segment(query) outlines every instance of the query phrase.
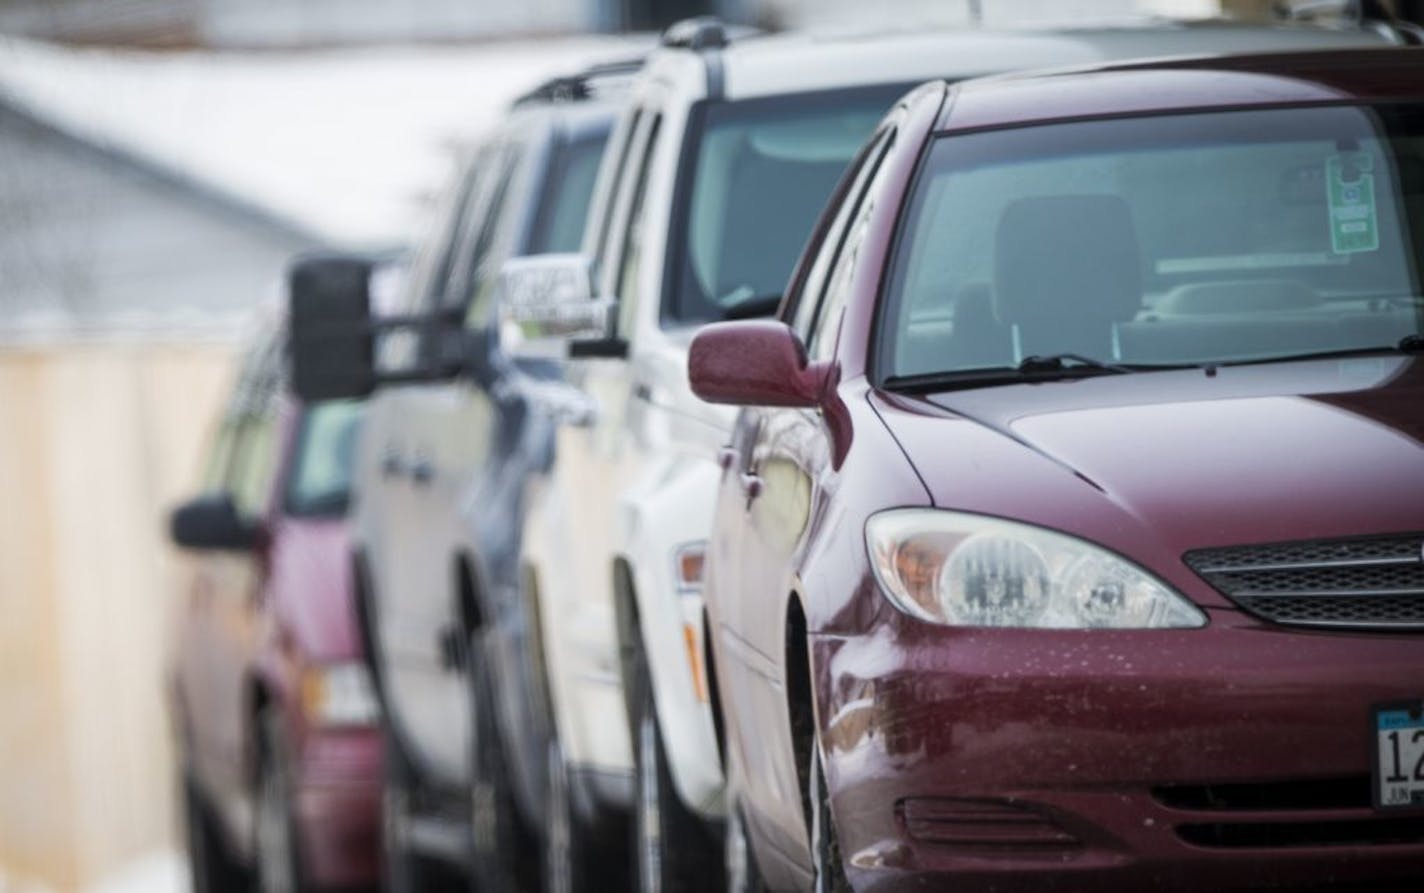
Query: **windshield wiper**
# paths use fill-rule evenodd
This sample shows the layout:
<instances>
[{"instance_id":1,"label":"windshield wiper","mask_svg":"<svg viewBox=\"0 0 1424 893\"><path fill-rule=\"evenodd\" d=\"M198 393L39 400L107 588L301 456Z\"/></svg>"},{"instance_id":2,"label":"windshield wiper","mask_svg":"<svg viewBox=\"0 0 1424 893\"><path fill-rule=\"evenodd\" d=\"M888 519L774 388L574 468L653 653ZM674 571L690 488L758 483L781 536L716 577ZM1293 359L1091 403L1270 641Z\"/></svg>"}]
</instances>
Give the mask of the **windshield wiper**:
<instances>
[{"instance_id":1,"label":"windshield wiper","mask_svg":"<svg viewBox=\"0 0 1424 893\"><path fill-rule=\"evenodd\" d=\"M1077 369L1092 370L1115 373L1127 373L1134 370L1125 366L1110 364L1075 353L1061 353L1047 356L1033 355L1024 358L1016 367L1018 372L1027 373L1062 372ZM1074 365L1069 365L1070 360Z\"/></svg>"},{"instance_id":2,"label":"windshield wiper","mask_svg":"<svg viewBox=\"0 0 1424 893\"><path fill-rule=\"evenodd\" d=\"M1424 352L1424 334L1411 334L1403 337L1396 344L1294 354L1235 361L1227 361L1217 364L1223 366L1259 365L1280 362L1315 360L1343 359L1401 353L1408 354Z\"/></svg>"},{"instance_id":3,"label":"windshield wiper","mask_svg":"<svg viewBox=\"0 0 1424 893\"><path fill-rule=\"evenodd\" d=\"M1014 367L993 367L893 376L886 378L883 383L884 389L906 393L929 393L1000 385L1043 382L1118 374L1199 368L1199 364L1135 364L1127 365L1109 364L1072 354L1064 354L1051 357L1029 356Z\"/></svg>"}]
</instances>

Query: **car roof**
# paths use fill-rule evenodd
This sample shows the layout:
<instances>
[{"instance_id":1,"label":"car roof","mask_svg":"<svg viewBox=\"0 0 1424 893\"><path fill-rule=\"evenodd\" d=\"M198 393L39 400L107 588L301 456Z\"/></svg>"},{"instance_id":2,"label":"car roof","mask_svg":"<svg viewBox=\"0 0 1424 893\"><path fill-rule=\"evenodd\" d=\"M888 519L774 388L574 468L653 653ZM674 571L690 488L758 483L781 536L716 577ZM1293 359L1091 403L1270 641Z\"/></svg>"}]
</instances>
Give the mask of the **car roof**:
<instances>
[{"instance_id":1,"label":"car roof","mask_svg":"<svg viewBox=\"0 0 1424 893\"><path fill-rule=\"evenodd\" d=\"M615 98L597 99L545 101L517 105L508 112L505 120L496 130L512 131L538 127L547 134L542 138L548 138L556 134L575 140L587 137L607 134L622 105Z\"/></svg>"},{"instance_id":2,"label":"car roof","mask_svg":"<svg viewBox=\"0 0 1424 893\"><path fill-rule=\"evenodd\" d=\"M647 74L678 83L698 95L704 92L710 66L718 66L725 99L738 99L864 85L919 82L929 77L960 79L1031 67L1083 65L1144 56L1382 46L1391 43L1383 34L1367 29L1329 29L1300 25L1249 25L1217 20L1201 22L1169 22L1154 20L1138 25L1044 30L950 30L832 34L809 32L754 36L735 40L713 54L672 47L656 50L648 57Z\"/></svg>"},{"instance_id":3,"label":"car roof","mask_svg":"<svg viewBox=\"0 0 1424 893\"><path fill-rule=\"evenodd\" d=\"M1061 120L1246 107L1385 101L1424 97L1424 48L1374 48L1133 61L1073 70L1038 72L983 79L956 84L936 128L945 133Z\"/></svg>"}]
</instances>

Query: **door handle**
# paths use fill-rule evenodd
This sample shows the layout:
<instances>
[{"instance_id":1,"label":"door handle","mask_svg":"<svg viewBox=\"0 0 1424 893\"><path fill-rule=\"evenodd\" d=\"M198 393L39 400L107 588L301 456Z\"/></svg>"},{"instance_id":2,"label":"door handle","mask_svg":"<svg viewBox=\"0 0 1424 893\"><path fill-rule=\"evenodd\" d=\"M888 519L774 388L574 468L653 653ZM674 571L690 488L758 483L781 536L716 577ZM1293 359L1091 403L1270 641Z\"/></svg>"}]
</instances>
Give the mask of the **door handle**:
<instances>
[{"instance_id":1,"label":"door handle","mask_svg":"<svg viewBox=\"0 0 1424 893\"><path fill-rule=\"evenodd\" d=\"M741 482L749 507L751 502L761 495L763 488L763 481L761 477L753 471L741 474Z\"/></svg>"},{"instance_id":2,"label":"door handle","mask_svg":"<svg viewBox=\"0 0 1424 893\"><path fill-rule=\"evenodd\" d=\"M728 445L719 449L718 454L718 463L720 468L725 471L731 468L736 461L738 455L737 451L732 446Z\"/></svg>"},{"instance_id":3,"label":"door handle","mask_svg":"<svg viewBox=\"0 0 1424 893\"><path fill-rule=\"evenodd\" d=\"M399 455L392 451L386 453L381 462L381 472L384 477L389 478L396 478L402 476L405 472L404 464Z\"/></svg>"},{"instance_id":4,"label":"door handle","mask_svg":"<svg viewBox=\"0 0 1424 893\"><path fill-rule=\"evenodd\" d=\"M454 623L444 625L437 633L437 648L442 669L449 671L462 671L466 666L467 646L460 628Z\"/></svg>"}]
</instances>

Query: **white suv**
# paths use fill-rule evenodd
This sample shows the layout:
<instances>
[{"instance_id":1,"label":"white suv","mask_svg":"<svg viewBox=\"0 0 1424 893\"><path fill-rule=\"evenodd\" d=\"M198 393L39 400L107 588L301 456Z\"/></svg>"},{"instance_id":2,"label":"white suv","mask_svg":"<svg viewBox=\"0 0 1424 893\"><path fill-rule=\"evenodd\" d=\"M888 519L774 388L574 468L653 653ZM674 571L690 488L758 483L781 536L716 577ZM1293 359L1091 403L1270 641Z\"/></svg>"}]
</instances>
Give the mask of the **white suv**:
<instances>
[{"instance_id":1,"label":"white suv","mask_svg":"<svg viewBox=\"0 0 1424 893\"><path fill-rule=\"evenodd\" d=\"M702 890L721 883L721 847L712 832L724 814L713 674L705 659L702 568L718 476L718 450L731 430L732 414L694 398L686 379L686 350L697 325L714 320L772 314L819 213L848 163L884 113L909 86L932 77L960 78L1033 66L1076 64L1136 55L1382 44L1376 34L1294 28L1248 28L1226 24L1051 32L968 32L826 39L802 35L730 39L715 20L694 20L674 27L647 61L609 142L585 233L585 256L522 260L521 276L543 263L551 306L512 312L516 330L537 334L589 315L597 294L612 311L599 337L568 342L568 379L592 398L596 412L559 432L553 469L533 485L524 537L524 585L537 608L558 740L551 777L572 805L573 825L549 834L569 872L551 886L576 889L596 874L580 870L596 831L633 809L633 864L642 889ZM787 736L790 730L767 728L768 739ZM805 506L785 505L789 517Z\"/></svg>"}]
</instances>

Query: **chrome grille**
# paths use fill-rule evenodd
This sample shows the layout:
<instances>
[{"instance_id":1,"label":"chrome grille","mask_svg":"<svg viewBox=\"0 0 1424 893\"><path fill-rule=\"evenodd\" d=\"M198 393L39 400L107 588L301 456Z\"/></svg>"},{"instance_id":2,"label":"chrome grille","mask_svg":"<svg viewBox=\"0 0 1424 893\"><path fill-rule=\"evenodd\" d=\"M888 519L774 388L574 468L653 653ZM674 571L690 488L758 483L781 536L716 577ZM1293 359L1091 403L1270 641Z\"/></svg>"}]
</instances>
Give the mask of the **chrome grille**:
<instances>
[{"instance_id":1,"label":"chrome grille","mask_svg":"<svg viewBox=\"0 0 1424 893\"><path fill-rule=\"evenodd\" d=\"M1212 586L1252 614L1277 623L1308 626L1395 629L1424 629L1424 533L1399 536L1285 543L1199 550L1187 553L1183 560Z\"/></svg>"}]
</instances>

